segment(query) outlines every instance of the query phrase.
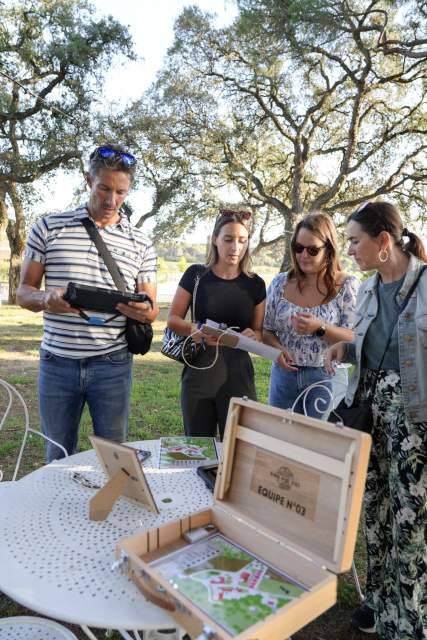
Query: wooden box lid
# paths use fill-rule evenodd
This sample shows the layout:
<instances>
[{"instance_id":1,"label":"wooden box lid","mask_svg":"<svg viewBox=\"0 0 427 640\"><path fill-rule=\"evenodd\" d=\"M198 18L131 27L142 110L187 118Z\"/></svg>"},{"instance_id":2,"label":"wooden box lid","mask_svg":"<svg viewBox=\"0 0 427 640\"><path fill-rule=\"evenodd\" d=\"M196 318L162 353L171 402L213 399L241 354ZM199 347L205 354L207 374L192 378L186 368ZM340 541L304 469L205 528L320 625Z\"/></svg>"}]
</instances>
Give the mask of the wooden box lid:
<instances>
[{"instance_id":1,"label":"wooden box lid","mask_svg":"<svg viewBox=\"0 0 427 640\"><path fill-rule=\"evenodd\" d=\"M277 541L314 562L337 573L350 569L356 540L371 442L371 437L364 433L248 400L233 398L230 403L224 440L214 496L215 505L230 512L230 517L237 517Z\"/></svg>"}]
</instances>

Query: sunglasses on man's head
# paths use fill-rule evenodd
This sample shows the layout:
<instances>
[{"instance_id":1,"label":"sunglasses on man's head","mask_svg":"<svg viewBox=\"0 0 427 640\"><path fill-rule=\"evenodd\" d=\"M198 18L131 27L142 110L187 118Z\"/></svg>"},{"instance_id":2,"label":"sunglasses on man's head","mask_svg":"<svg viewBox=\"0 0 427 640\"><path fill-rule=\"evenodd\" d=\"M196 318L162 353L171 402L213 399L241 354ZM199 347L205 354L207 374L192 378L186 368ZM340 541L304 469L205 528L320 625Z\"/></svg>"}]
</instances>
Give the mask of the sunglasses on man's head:
<instances>
[{"instance_id":1,"label":"sunglasses on man's head","mask_svg":"<svg viewBox=\"0 0 427 640\"><path fill-rule=\"evenodd\" d=\"M249 220L251 217L251 212L247 211L239 211L228 209L221 209L219 213L222 216L228 217L232 217L234 216L245 220Z\"/></svg>"},{"instance_id":2,"label":"sunglasses on man's head","mask_svg":"<svg viewBox=\"0 0 427 640\"><path fill-rule=\"evenodd\" d=\"M324 244L320 246L305 246L299 243L295 243L294 245L294 249L295 253L299 254L303 253L304 249L306 249L308 254L313 257L317 256L322 249L327 245Z\"/></svg>"},{"instance_id":3,"label":"sunglasses on man's head","mask_svg":"<svg viewBox=\"0 0 427 640\"><path fill-rule=\"evenodd\" d=\"M94 150L90 156L90 160L98 158L108 161L115 161L120 160L124 166L129 167L134 166L137 161L135 157L130 153L118 151L106 146L101 146Z\"/></svg>"}]
</instances>

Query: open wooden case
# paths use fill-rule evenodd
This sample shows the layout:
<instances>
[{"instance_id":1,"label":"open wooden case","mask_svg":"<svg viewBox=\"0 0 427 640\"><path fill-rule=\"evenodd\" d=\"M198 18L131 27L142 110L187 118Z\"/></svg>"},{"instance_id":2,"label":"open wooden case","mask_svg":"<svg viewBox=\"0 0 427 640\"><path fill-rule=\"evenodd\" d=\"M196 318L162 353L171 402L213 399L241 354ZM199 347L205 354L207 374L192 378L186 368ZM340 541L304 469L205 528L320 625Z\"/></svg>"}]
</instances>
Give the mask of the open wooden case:
<instances>
[{"instance_id":1,"label":"open wooden case","mask_svg":"<svg viewBox=\"0 0 427 640\"><path fill-rule=\"evenodd\" d=\"M117 553L126 559L129 573L144 595L151 601L167 610L177 623L187 631L193 639L199 637L226 640L236 636L240 640L283 640L313 620L336 602L337 574L350 569L356 540L371 440L370 435L247 400L235 398L231 400L215 490L213 507L119 542ZM184 533L212 523L223 536L278 572L282 572L297 584L304 587L302 593L243 631L234 632L213 616L207 615L195 601L182 593L175 580L167 579L158 568L158 560L180 549L191 552L191 544L182 538Z\"/></svg>"}]
</instances>

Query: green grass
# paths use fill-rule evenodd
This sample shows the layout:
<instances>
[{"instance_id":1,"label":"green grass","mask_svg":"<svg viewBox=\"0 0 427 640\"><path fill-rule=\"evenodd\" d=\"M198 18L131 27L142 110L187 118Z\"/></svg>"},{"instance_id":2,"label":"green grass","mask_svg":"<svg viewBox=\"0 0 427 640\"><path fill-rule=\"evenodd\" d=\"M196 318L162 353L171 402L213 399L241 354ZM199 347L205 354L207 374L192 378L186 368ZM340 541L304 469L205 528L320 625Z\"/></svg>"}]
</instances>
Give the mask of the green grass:
<instances>
[{"instance_id":1,"label":"green grass","mask_svg":"<svg viewBox=\"0 0 427 640\"><path fill-rule=\"evenodd\" d=\"M152 350L145 357L135 356L131 402L129 441L183 433L180 407L180 383L181 365L165 358L159 353L166 315L166 308L162 308L159 320L154 325L154 338ZM37 389L38 353L42 332L42 317L14 306L3 305L0 309L0 377L16 386L26 400L30 416L30 426L39 428ZM352 610L357 604L357 597L350 573L340 577L338 593L339 603L316 621L293 636L293 640L343 640L355 640L364 637L348 629L348 621ZM0 467L8 480L11 476L22 439L22 414L13 414L0 434ZM20 475L24 475L44 464L44 453L42 439L33 436L25 453ZM269 363L259 358L254 358L254 364L259 402L266 402L270 367ZM0 617L28 614L21 607L4 596L0 596ZM82 420L79 449L85 450L91 447L88 437L91 432L90 415L85 411ZM364 544L359 536L356 554L356 563L363 582L365 570ZM5 406L4 394L0 395L0 417ZM71 627L79 638L85 638L78 629Z\"/></svg>"}]
</instances>

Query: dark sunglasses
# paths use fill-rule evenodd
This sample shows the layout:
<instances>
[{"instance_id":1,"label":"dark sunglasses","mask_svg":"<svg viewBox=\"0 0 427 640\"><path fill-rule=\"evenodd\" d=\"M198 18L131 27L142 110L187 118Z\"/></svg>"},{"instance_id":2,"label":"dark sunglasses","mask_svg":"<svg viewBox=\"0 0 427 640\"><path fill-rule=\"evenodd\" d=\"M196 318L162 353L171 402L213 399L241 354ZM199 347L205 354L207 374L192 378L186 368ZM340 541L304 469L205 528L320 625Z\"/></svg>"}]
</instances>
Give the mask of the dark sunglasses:
<instances>
[{"instance_id":1,"label":"dark sunglasses","mask_svg":"<svg viewBox=\"0 0 427 640\"><path fill-rule=\"evenodd\" d=\"M237 211L229 209L221 209L219 212L220 216L231 217L236 216L234 217L240 218L245 220L249 220L251 217L251 212L247 211Z\"/></svg>"},{"instance_id":2,"label":"dark sunglasses","mask_svg":"<svg viewBox=\"0 0 427 640\"><path fill-rule=\"evenodd\" d=\"M134 166L137 162L136 158L131 154L126 152L122 152L118 151L106 146L102 146L95 149L90 156L90 160L100 158L103 160L111 160L115 161L120 160L124 166L129 167Z\"/></svg>"},{"instance_id":3,"label":"dark sunglasses","mask_svg":"<svg viewBox=\"0 0 427 640\"><path fill-rule=\"evenodd\" d=\"M320 246L305 246L299 243L295 243L294 245L294 249L295 253L299 254L303 253L304 249L306 249L308 254L313 257L317 256L322 249L325 248L326 244L324 244Z\"/></svg>"}]
</instances>

